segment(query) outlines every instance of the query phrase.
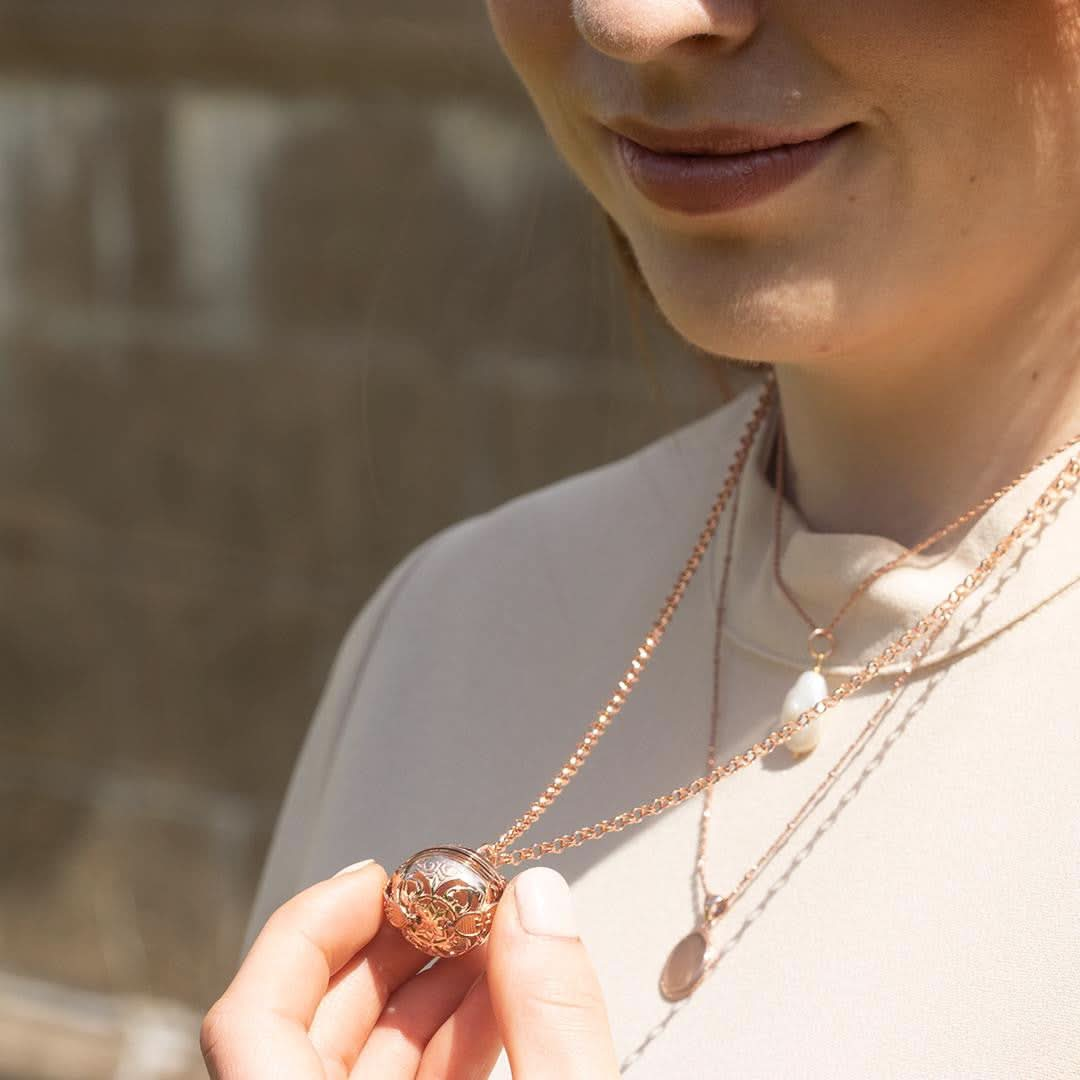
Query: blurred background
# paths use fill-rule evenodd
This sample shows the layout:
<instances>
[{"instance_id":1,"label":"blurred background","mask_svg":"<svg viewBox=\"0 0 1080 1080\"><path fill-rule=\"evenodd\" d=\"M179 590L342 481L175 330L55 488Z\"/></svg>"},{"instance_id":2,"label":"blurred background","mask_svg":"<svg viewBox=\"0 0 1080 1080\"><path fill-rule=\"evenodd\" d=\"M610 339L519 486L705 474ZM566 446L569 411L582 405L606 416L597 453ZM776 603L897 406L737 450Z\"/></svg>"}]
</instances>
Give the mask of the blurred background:
<instances>
[{"instance_id":1,"label":"blurred background","mask_svg":"<svg viewBox=\"0 0 1080 1080\"><path fill-rule=\"evenodd\" d=\"M482 0L230 0L0 0L0 1068L2 1079L202 1077L197 1024L234 972L251 897L289 771L341 636L376 584L407 551L437 529L527 490L626 453L722 403L717 367L682 347L642 303L635 314L599 215L556 158L487 29Z\"/></svg>"}]
</instances>

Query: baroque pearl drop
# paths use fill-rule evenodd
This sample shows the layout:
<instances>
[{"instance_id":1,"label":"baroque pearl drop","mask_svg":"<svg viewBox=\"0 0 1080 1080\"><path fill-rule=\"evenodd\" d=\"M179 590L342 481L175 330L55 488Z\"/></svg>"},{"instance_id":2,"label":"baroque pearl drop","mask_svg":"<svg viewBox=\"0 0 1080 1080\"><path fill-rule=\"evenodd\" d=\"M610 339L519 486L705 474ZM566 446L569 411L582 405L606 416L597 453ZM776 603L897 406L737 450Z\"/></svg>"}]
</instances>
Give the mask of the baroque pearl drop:
<instances>
[{"instance_id":1,"label":"baroque pearl drop","mask_svg":"<svg viewBox=\"0 0 1080 1080\"><path fill-rule=\"evenodd\" d=\"M828 687L825 677L817 671L809 670L801 674L788 693L783 704L780 717L780 726L798 718L802 713L811 708L828 695ZM789 751L796 756L801 756L813 751L820 741L822 717L816 715L808 724L785 743Z\"/></svg>"}]
</instances>

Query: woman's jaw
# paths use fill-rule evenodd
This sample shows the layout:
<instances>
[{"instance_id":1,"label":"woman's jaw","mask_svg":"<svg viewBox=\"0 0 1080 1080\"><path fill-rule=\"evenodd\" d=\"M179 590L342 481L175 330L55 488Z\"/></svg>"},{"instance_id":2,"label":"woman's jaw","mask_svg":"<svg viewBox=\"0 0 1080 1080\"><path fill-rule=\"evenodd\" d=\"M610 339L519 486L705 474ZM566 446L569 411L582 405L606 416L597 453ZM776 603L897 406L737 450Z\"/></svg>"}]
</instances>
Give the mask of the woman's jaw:
<instances>
[{"instance_id":1,"label":"woman's jaw","mask_svg":"<svg viewBox=\"0 0 1080 1080\"><path fill-rule=\"evenodd\" d=\"M1063 238L1080 231L1080 0L860 0L785 0L767 5L747 0L488 0L497 38L529 91L558 151L628 238L654 296L675 328L706 351L758 361L820 364L899 331L947 294L985 292L988 308L1005 293L1016 295L1055 258Z\"/></svg>"}]
</instances>

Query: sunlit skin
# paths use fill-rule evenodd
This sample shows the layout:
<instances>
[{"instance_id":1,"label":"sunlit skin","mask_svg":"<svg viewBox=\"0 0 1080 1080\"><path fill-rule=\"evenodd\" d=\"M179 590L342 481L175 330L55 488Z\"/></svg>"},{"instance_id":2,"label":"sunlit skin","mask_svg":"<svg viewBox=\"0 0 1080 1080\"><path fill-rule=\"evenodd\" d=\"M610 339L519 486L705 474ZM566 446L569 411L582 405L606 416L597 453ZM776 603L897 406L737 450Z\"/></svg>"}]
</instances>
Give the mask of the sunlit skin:
<instances>
[{"instance_id":1,"label":"sunlit skin","mask_svg":"<svg viewBox=\"0 0 1080 1080\"><path fill-rule=\"evenodd\" d=\"M1080 428L1080 0L634 0L487 0L495 32L567 164L629 239L651 293L678 333L710 353L778 365L790 448L792 493L809 522L820 530L874 532L912 544ZM631 116L668 129L728 124L816 128L856 122L855 137L810 174L766 199L734 211L692 216L658 208L628 182L603 122Z\"/></svg>"},{"instance_id":2,"label":"sunlit skin","mask_svg":"<svg viewBox=\"0 0 1080 1080\"><path fill-rule=\"evenodd\" d=\"M431 958L415 950L398 931L384 921L382 895L387 879L385 871L368 860L311 886L282 904L265 923L228 988L204 1017L199 1039L211 1080L259 1080L270 1077L309 1080L474 1080L489 1075L503 1048L516 1077L560 1076L570 1080L613 1080L618 1071L609 1024L597 976L575 927L567 884L549 867L535 867L517 876L498 905L490 940L462 957L424 968Z\"/></svg>"}]
</instances>

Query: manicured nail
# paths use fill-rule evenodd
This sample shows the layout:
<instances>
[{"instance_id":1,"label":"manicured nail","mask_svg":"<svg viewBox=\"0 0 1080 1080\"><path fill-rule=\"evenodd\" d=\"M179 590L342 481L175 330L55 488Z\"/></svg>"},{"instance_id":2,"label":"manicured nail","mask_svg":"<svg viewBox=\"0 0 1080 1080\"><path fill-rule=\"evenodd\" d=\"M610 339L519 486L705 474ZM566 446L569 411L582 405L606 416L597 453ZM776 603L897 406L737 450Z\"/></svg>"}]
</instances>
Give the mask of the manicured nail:
<instances>
[{"instance_id":1,"label":"manicured nail","mask_svg":"<svg viewBox=\"0 0 1080 1080\"><path fill-rule=\"evenodd\" d=\"M514 878L513 889L519 920L529 934L574 938L578 936L575 915L570 890L564 878L555 870L545 867L534 867Z\"/></svg>"},{"instance_id":2,"label":"manicured nail","mask_svg":"<svg viewBox=\"0 0 1080 1080\"><path fill-rule=\"evenodd\" d=\"M360 870L372 864L374 860L369 858L365 860L349 865L336 872L332 877L336 877Z\"/></svg>"}]
</instances>

